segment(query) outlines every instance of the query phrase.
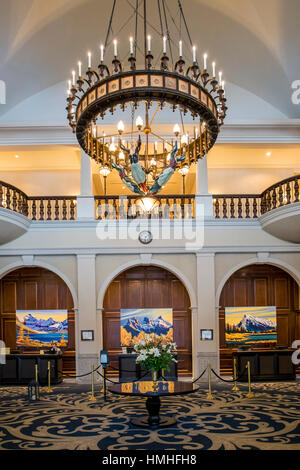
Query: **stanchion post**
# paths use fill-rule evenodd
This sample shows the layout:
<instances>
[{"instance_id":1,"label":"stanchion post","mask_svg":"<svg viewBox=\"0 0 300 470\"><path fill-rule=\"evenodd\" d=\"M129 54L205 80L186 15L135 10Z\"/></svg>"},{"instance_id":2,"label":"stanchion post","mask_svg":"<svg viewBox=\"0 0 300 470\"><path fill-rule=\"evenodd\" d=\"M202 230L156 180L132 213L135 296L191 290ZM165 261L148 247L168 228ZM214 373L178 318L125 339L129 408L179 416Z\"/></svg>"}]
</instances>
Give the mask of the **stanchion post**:
<instances>
[{"instance_id":1,"label":"stanchion post","mask_svg":"<svg viewBox=\"0 0 300 470\"><path fill-rule=\"evenodd\" d=\"M211 365L212 364L208 363L208 388L207 399L214 399L214 396L212 395L211 384Z\"/></svg>"},{"instance_id":2,"label":"stanchion post","mask_svg":"<svg viewBox=\"0 0 300 470\"><path fill-rule=\"evenodd\" d=\"M94 373L94 365L92 365L91 368L91 394L89 400L92 401L96 401L95 394L95 390Z\"/></svg>"},{"instance_id":3,"label":"stanchion post","mask_svg":"<svg viewBox=\"0 0 300 470\"><path fill-rule=\"evenodd\" d=\"M51 362L52 361L48 360L48 386L47 393L50 393L54 391L51 388Z\"/></svg>"},{"instance_id":4,"label":"stanchion post","mask_svg":"<svg viewBox=\"0 0 300 470\"><path fill-rule=\"evenodd\" d=\"M249 398L253 398L255 396L251 389L251 368L250 361L247 362L248 376L248 388L249 386L248 393L245 395Z\"/></svg>"},{"instance_id":5,"label":"stanchion post","mask_svg":"<svg viewBox=\"0 0 300 470\"><path fill-rule=\"evenodd\" d=\"M233 371L234 385L232 389L232 391L239 391L239 389L237 385L237 360L235 356L233 359Z\"/></svg>"},{"instance_id":6,"label":"stanchion post","mask_svg":"<svg viewBox=\"0 0 300 470\"><path fill-rule=\"evenodd\" d=\"M107 393L106 378L106 368L107 367L103 368L104 376L103 391L104 389L104 401L107 401Z\"/></svg>"}]
</instances>

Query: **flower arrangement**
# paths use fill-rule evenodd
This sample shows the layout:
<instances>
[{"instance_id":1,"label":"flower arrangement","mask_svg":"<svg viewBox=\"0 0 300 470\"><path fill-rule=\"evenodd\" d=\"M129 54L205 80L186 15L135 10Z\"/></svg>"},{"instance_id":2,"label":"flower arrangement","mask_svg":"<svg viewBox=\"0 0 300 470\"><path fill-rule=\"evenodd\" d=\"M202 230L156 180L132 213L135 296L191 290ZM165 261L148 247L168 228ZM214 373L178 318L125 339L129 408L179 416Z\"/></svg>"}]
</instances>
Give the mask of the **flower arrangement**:
<instances>
[{"instance_id":1,"label":"flower arrangement","mask_svg":"<svg viewBox=\"0 0 300 470\"><path fill-rule=\"evenodd\" d=\"M177 347L176 343L169 341L165 337L152 334L150 335L152 336L146 335L144 339L136 342L134 349L137 354L136 362L141 364L147 370L151 370L152 372L156 372L162 369L170 370L170 366L172 362L178 362L172 355L172 351L176 351Z\"/></svg>"}]
</instances>

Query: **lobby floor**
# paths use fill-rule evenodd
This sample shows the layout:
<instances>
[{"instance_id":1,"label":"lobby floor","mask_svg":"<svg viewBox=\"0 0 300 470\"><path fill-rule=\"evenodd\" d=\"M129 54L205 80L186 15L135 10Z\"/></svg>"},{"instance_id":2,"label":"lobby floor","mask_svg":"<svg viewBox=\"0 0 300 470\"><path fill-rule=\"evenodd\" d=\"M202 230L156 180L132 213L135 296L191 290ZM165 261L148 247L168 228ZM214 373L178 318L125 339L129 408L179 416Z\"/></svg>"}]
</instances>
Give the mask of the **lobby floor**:
<instances>
[{"instance_id":1,"label":"lobby floor","mask_svg":"<svg viewBox=\"0 0 300 470\"><path fill-rule=\"evenodd\" d=\"M161 414L176 415L178 419L177 424L169 428L155 429L146 429L133 426L130 422L131 417L145 414L145 399L133 397L122 397L110 394L106 403L97 385L97 402L88 401L89 386L67 382L55 387L53 393L46 393L46 388L41 388L41 400L34 404L28 403L26 387L0 387L0 450L28 449L51 450L86 450L126 450L130 449L143 450L199 450L203 449L218 450L252 449L273 450L300 450L300 382L298 378L297 382L253 384L254 398L246 398L247 384L240 385L240 392L231 392L232 384L217 383L213 385L214 400L206 400L206 384L200 384L200 389L193 395L162 398Z\"/></svg>"}]
</instances>

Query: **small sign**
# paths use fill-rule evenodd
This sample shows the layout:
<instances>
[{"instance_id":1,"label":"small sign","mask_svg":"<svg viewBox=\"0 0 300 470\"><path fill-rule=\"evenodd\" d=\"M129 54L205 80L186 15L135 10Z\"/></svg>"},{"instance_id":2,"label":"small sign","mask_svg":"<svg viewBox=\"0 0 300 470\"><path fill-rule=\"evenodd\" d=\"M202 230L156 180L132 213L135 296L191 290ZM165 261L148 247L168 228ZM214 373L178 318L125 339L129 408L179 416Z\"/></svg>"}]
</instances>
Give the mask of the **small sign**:
<instances>
[{"instance_id":1,"label":"small sign","mask_svg":"<svg viewBox=\"0 0 300 470\"><path fill-rule=\"evenodd\" d=\"M81 330L81 341L94 341L94 330Z\"/></svg>"},{"instance_id":2,"label":"small sign","mask_svg":"<svg viewBox=\"0 0 300 470\"><path fill-rule=\"evenodd\" d=\"M200 332L200 340L203 341L212 341L213 339L213 329L201 329Z\"/></svg>"}]
</instances>

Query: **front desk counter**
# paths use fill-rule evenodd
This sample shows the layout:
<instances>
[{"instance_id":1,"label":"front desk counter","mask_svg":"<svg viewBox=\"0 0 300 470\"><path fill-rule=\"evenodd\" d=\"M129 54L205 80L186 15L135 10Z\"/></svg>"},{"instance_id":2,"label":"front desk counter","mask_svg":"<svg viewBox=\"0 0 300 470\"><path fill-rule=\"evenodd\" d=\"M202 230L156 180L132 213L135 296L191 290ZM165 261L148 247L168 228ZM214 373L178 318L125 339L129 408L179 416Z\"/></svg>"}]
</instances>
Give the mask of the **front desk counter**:
<instances>
[{"instance_id":1,"label":"front desk counter","mask_svg":"<svg viewBox=\"0 0 300 470\"><path fill-rule=\"evenodd\" d=\"M42 355L38 354L10 354L6 356L6 364L0 364L0 385L26 385L35 379L35 364L38 364L38 374L39 382L42 386L48 383L48 364L50 360L51 380L51 384L60 384L63 380L63 361L61 355L47 354Z\"/></svg>"}]
</instances>

